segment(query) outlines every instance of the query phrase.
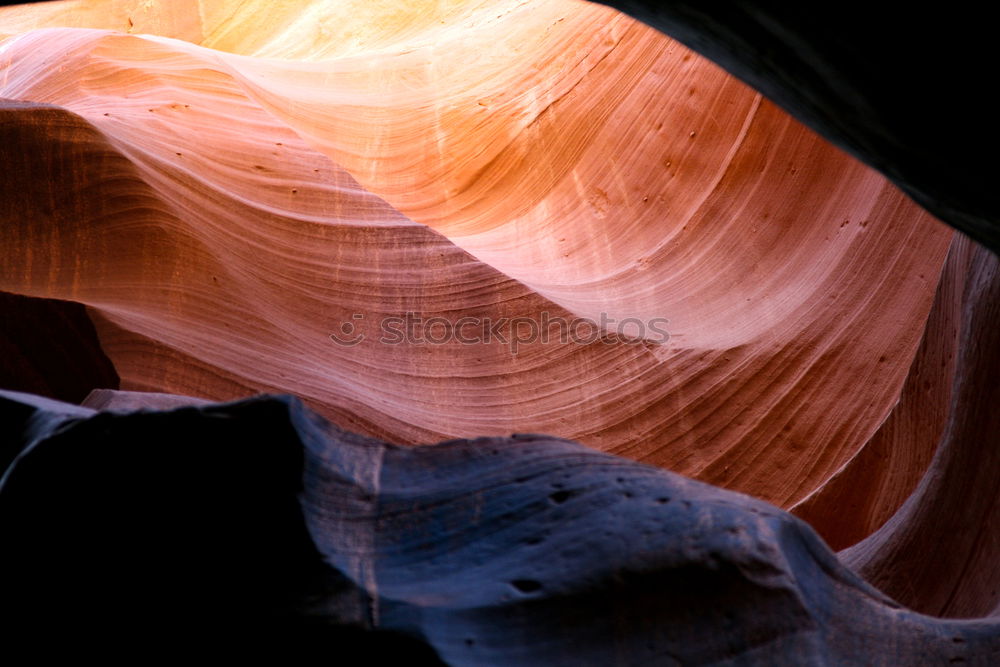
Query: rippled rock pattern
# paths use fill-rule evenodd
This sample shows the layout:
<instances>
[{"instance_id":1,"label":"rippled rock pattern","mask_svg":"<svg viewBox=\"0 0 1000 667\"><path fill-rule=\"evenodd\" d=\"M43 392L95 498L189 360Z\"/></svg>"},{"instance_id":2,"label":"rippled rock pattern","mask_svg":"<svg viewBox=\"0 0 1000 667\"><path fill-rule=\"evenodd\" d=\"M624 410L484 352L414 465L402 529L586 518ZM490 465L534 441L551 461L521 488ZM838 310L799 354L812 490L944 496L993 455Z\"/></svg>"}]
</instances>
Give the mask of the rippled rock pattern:
<instances>
[{"instance_id":1,"label":"rippled rock pattern","mask_svg":"<svg viewBox=\"0 0 1000 667\"><path fill-rule=\"evenodd\" d=\"M568 0L474 0L446 3L70 0L0 9L0 387L76 403L5 393L0 504L6 570L21 573L2 605L9 627L117 623L141 633L177 617L233 629L305 628L381 659L455 664L958 663L995 664L999 630L988 618L1000 613L1000 449L1000 277L995 168L1000 139L983 91L993 57L986 21L969 13L761 3L609 2L653 27L600 5ZM298 395L218 404L260 392Z\"/></svg>"},{"instance_id":2,"label":"rippled rock pattern","mask_svg":"<svg viewBox=\"0 0 1000 667\"><path fill-rule=\"evenodd\" d=\"M895 405L923 331L951 234L881 176L842 153L746 86L660 33L604 7L574 2L493 2L444 5L439 15L420 6L364 11L350 3L304 2L293 15L259 1L230 14L145 8L107 3L107 13L78 13L59 4L5 10L0 25L14 34L0 45L0 97L18 100L0 104L0 155L10 174L1 185L0 290L85 303L125 389L176 393L223 401L258 391L291 393L343 426L402 444L530 430L558 435L792 507L816 491L864 446ZM381 323L407 316L448 321L632 320L629 341L614 338L615 325L579 328L586 345L552 337L517 343L509 326L480 344L386 344ZM346 324L364 339L349 347L332 341ZM634 328L660 319L668 338Z\"/></svg>"},{"instance_id":3,"label":"rippled rock pattern","mask_svg":"<svg viewBox=\"0 0 1000 667\"><path fill-rule=\"evenodd\" d=\"M661 29L725 67L835 142L886 174L923 206L992 250L1000 252L1000 193L994 185L995 157L1000 149L1000 132L991 109L989 88L982 83L997 64L992 24L980 6L962 2L946 9L921 8L903 11L892 3L800 3L793 6L771 0L706 3L689 0L601 0Z\"/></svg>"}]
</instances>

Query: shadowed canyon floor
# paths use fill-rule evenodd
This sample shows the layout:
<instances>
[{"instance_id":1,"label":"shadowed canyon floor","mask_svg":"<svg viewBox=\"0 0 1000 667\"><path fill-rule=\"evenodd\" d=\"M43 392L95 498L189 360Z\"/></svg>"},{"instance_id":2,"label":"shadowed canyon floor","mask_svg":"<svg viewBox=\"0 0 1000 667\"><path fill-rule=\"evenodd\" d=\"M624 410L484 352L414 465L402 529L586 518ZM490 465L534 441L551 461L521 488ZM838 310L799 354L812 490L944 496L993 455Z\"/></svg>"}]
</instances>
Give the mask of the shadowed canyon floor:
<instances>
[{"instance_id":1,"label":"shadowed canyon floor","mask_svg":"<svg viewBox=\"0 0 1000 667\"><path fill-rule=\"evenodd\" d=\"M175 532L203 504L209 516L194 522L210 563L184 554L186 537L153 559L181 558L195 581L157 590L180 609L184 589L233 609L233 623L333 623L350 642L384 630L387 643L451 664L557 664L571 655L600 664L686 664L799 657L806 662L991 662L1000 632L992 621L951 622L920 615L984 618L1000 608L997 424L1000 286L996 257L913 202L995 249L994 207L980 169L992 129L963 165L937 129L919 146L913 129L927 113L951 113L935 102L909 119L860 71L897 72L900 57L867 40L849 49L798 11L623 2L621 7L711 56L849 152L844 152L754 89L673 39L608 7L569 0L437 2L57 1L0 9L0 352L0 386L78 403L92 387L133 391L93 393L82 410L10 393L4 405L5 462L24 451L0 486L0 518L16 536L15 567L33 572L4 609L46 610L31 600L37 586L83 587L80 567L142 569L127 557L99 564L107 548L143 553L159 521ZM37 521L77 531L57 508L77 491L108 519L94 528L106 543L54 580ZM132 439L136 457L176 457L142 490L117 458ZM237 565L252 519L236 517L243 502L267 518L252 544L290 543ZM191 498L154 497L170 474L193 475ZM68 461L94 479L47 483ZM901 75L885 85L907 101L916 82ZM274 398L213 405L259 392L296 395L301 401ZM256 603L239 583L266 569ZM146 525L134 544L116 535L124 525ZM119 511L120 499L134 492L149 504ZM807 520L841 559L781 508ZM230 464L261 484L231 481ZM223 440L251 448L244 461ZM424 448L399 446L472 438Z\"/></svg>"}]
</instances>

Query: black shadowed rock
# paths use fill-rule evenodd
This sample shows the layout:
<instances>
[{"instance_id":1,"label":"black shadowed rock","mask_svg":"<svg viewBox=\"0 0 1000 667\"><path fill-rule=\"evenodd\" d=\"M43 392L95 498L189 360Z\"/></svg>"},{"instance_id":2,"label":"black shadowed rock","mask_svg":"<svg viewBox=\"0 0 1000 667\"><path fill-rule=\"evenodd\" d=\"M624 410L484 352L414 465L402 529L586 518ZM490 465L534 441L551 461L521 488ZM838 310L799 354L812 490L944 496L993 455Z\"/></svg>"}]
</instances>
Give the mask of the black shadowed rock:
<instances>
[{"instance_id":1,"label":"black shadowed rock","mask_svg":"<svg viewBox=\"0 0 1000 667\"><path fill-rule=\"evenodd\" d=\"M20 394L4 393L0 399L0 428L14 457L0 485L0 526L5 592L0 598L4 627L18 630L105 629L141 634L214 628L223 631L307 630L310 641L361 651L375 661L403 657L411 664L496 665L775 664L858 664L878 655L893 664L988 660L1000 647L1000 634L994 622L938 620L903 610L848 571L804 523L765 503L552 437L531 435L453 441L407 449L343 431L286 397L260 397L227 404L194 405L165 410L99 412Z\"/></svg>"}]
</instances>

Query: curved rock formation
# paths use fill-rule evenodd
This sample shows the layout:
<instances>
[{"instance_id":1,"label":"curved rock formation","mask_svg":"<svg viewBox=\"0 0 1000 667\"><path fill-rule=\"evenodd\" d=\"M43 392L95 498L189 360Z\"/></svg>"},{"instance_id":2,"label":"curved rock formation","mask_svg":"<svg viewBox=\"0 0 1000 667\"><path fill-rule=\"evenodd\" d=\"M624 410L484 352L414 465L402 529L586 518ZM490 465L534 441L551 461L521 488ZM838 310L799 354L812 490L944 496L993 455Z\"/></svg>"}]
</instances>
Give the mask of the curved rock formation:
<instances>
[{"instance_id":1,"label":"curved rock formation","mask_svg":"<svg viewBox=\"0 0 1000 667\"><path fill-rule=\"evenodd\" d=\"M3 567L25 574L1 606L11 626L36 627L52 620L51 599L65 589L86 605L110 581L109 611L90 620L146 627L202 598L193 622L246 627L320 627L322 637L439 664L552 664L569 656L609 664L797 661L991 664L1000 648L1000 629L991 621L944 621L922 616L983 617L1000 610L996 380L1000 367L997 201L990 161L1000 147L993 119L977 105L984 40L959 31L956 16L868 14L863 26L844 6L611 2L713 58L775 102L673 40L607 7L567 0L474 0L452 3L69 0L0 10L0 310L0 385L80 402L81 408L10 393L2 401L0 532L13 539ZM168 562L181 564L156 585L149 616L122 619L116 608L151 606L126 582ZM58 544L65 534L84 547L78 563L64 569ZM258 392L292 393L303 400L261 398L222 406L211 403ZM839 561L806 525L763 500L805 518L839 554ZM914 44L882 39L890 27L924 40ZM870 165L861 164L794 119L783 108ZM757 497L712 489L642 462ZM953 234L903 194L972 237ZM426 447L397 446L479 436Z\"/></svg>"},{"instance_id":2,"label":"curved rock formation","mask_svg":"<svg viewBox=\"0 0 1000 667\"><path fill-rule=\"evenodd\" d=\"M22 293L80 301L91 307L103 344L128 388L228 399L254 391L291 391L340 424L402 443L525 430L553 433L790 506L813 493L868 441L894 405L921 334L950 235L880 177L831 147L752 91L662 35L605 8L575 3L491 2L431 20L420 12L393 14L403 30L317 50L290 25L245 10L226 30L203 28L201 42L242 52L237 55L170 39L83 29L42 28L13 36L2 45L3 96L59 107L7 105L3 159L19 166L2 199L21 222L4 236L3 287ZM416 332L438 340L459 322L474 322L460 332L489 344L384 344L380 324L408 313L446 328ZM540 339L546 322L592 320L577 331L589 344ZM349 348L329 340L346 325L366 338ZM336 24L351 8L305 2ZM69 179L73 175L54 214L49 184Z\"/></svg>"},{"instance_id":3,"label":"curved rock formation","mask_svg":"<svg viewBox=\"0 0 1000 667\"><path fill-rule=\"evenodd\" d=\"M1000 130L994 120L989 87L982 85L996 62L993 25L982 6L961 2L944 10L879 3L814 3L792 6L779 2L723 2L707 4L693 0L599 0L615 6L668 33L733 72L812 127L884 173L924 207L995 252L1000 250L1000 195L994 185L995 157L1000 149Z\"/></svg>"},{"instance_id":4,"label":"curved rock formation","mask_svg":"<svg viewBox=\"0 0 1000 667\"><path fill-rule=\"evenodd\" d=\"M988 615L1000 605L998 523L1000 457L995 446L1000 428L996 407L1000 388L996 380L1000 367L1000 338L996 324L1000 319L1000 262L992 252L966 244L956 255L966 268L960 302L962 318L957 337L957 354L948 420L932 465L904 506L877 532L844 552L844 561L895 598L925 612L937 615L968 617Z\"/></svg>"},{"instance_id":5,"label":"curved rock formation","mask_svg":"<svg viewBox=\"0 0 1000 667\"><path fill-rule=\"evenodd\" d=\"M960 235L955 238L945 266L920 347L914 359L897 405L876 433L848 463L812 495L793 507L792 512L811 523L833 548L843 548L855 544L883 525L903 504L915 489L927 471L952 412L952 387L955 377L955 358L959 349L959 333L963 325L963 293L969 269L971 241Z\"/></svg>"},{"instance_id":6,"label":"curved rock formation","mask_svg":"<svg viewBox=\"0 0 1000 667\"><path fill-rule=\"evenodd\" d=\"M3 564L19 573L0 605L6 628L24 631L52 621L52 599L61 600L57 613L80 618L81 628L113 626L120 631L159 635L179 615L189 627L264 629L308 623L345 631L368 628L387 632L372 653L378 658L395 649L421 665L421 656L453 665L509 664L552 665L573 657L574 664L773 664L794 655L797 663L859 664L877 657L892 664L986 663L1000 651L996 623L938 620L903 610L842 566L806 524L765 503L548 436L530 435L455 441L409 449L344 432L286 397L155 411L94 413L86 409L7 393L0 397L2 432L24 430L26 447L4 477L0 492L0 531L10 539ZM334 634L344 652L358 636ZM70 564L61 554L67 540L76 545Z\"/></svg>"}]
</instances>

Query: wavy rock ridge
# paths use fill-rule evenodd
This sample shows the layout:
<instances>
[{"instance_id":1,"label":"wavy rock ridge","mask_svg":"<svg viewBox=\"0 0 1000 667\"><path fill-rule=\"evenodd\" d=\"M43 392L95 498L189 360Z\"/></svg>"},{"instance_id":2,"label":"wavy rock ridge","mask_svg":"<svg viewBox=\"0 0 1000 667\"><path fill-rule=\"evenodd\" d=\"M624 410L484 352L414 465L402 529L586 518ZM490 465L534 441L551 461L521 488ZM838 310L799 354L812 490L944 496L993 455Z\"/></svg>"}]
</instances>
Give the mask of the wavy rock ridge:
<instances>
[{"instance_id":1,"label":"wavy rock ridge","mask_svg":"<svg viewBox=\"0 0 1000 667\"><path fill-rule=\"evenodd\" d=\"M77 399L91 386L120 387L154 394L95 394L88 402L111 412L192 402L158 392L225 401L256 392L290 392L338 426L402 445L485 435L495 437L408 450L344 432L294 404L265 401L152 415L106 416L11 396L4 408L45 441L57 421L98 449L88 422L145 433L154 423L196 431L221 414L265 430L307 452L288 455L274 528L302 549L274 557L287 566L309 561L309 576L293 582L278 571L256 611L392 633L402 647L424 646L448 663L557 661L583 640L597 662L823 659L991 663L998 634L992 622L945 622L916 615L983 617L1000 610L996 548L996 385L1000 292L996 256L938 223L901 193L996 250L995 195L981 174L995 133L986 128L975 150L931 123L940 116L976 128L978 115L957 121L966 93L916 106L924 82L895 76L906 50L866 39L885 27L877 11L858 35L839 23L839 11L616 3L709 55L882 173L855 161L755 91L670 38L609 8L567 0L384 4L331 2L108 2L60 2L0 9L0 290L6 317L0 347L17 355L0 367L3 385ZM804 517L840 555L840 562L800 523L770 506L608 456L621 455L755 496ZM567 471L581 485L557 502L541 488ZM635 493L648 501L656 492L690 499L632 513ZM25 455L25 480L69 454ZM531 542L538 530L564 546L583 535L588 555ZM55 381L51 349L74 362L73 382ZM231 509L206 472L203 503ZM499 438L513 431L543 432L582 442L600 454L552 437ZM685 617L647 597L650 589L692 611ZM975 40L940 57L974 62ZM288 503L304 465L306 505ZM941 64L922 70L927 82L952 80ZM6 456L31 444L14 425ZM534 564L534 552L567 566L560 574ZM714 644L686 634L721 629L728 640ZM959 40L950 18L941 24L942 44ZM227 544L217 543L217 567L232 566ZM71 345L50 331L55 325L80 334ZM699 600L677 572L697 573ZM919 35L931 29L917 14L906 23ZM44 491L3 484L0 496ZM0 508L20 531L33 521ZM610 528L587 538L585 522ZM329 602L305 611L310 595ZM752 599L760 616L739 611Z\"/></svg>"},{"instance_id":2,"label":"wavy rock ridge","mask_svg":"<svg viewBox=\"0 0 1000 667\"><path fill-rule=\"evenodd\" d=\"M790 506L811 494L861 448L894 405L921 334L950 235L880 177L829 146L751 90L658 33L604 8L574 3L475 3L433 22L418 11L391 15L406 29L315 52L297 28L244 9L229 32L206 28L200 42L238 52L229 53L172 39L84 29L41 28L12 36L2 46L3 96L61 108L7 106L4 160L18 166L2 199L19 225L6 227L3 289L87 303L124 387L225 399L256 391L290 391L344 425L402 443L524 430L554 433ZM583 318L646 323L665 318L670 341L622 342L506 344L385 345L378 323L408 313L426 320ZM329 339L347 322L367 337L355 347L340 347ZM335 23L349 10L329 3L303 3ZM55 213L48 184L69 180ZM9 21L23 29L29 9L18 9ZM195 40L190 26L163 31ZM32 24L59 23L59 12Z\"/></svg>"}]
</instances>

